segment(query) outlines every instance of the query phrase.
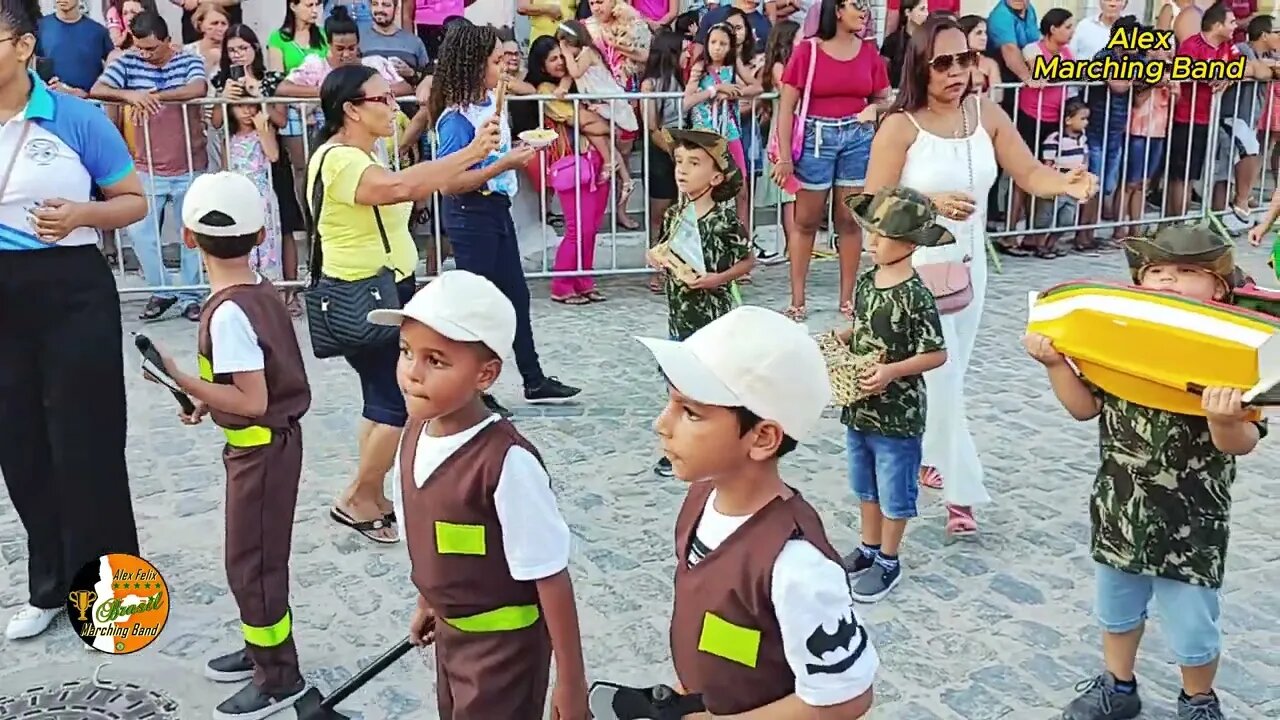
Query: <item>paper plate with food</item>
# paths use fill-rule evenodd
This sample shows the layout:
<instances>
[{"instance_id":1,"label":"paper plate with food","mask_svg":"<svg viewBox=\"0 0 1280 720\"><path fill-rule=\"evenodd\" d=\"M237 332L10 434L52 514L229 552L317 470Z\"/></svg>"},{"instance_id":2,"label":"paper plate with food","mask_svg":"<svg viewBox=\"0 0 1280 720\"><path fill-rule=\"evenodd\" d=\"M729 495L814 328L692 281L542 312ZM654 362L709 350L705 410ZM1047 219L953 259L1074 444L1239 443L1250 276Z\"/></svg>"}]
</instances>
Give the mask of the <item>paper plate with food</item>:
<instances>
[{"instance_id":1,"label":"paper plate with food","mask_svg":"<svg viewBox=\"0 0 1280 720\"><path fill-rule=\"evenodd\" d=\"M537 149L542 149L550 146L558 139L558 135L554 130L546 129L532 129L520 133L518 137L525 143L531 147Z\"/></svg>"}]
</instances>

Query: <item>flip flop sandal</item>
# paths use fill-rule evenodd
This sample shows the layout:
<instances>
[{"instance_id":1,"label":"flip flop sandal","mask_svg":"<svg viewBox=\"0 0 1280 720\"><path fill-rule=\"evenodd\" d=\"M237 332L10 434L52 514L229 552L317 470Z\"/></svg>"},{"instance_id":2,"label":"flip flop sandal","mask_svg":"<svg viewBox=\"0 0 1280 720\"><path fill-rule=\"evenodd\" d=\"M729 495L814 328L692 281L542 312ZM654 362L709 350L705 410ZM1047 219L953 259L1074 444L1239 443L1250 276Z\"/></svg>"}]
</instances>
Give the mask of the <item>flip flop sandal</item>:
<instances>
[{"instance_id":1,"label":"flip flop sandal","mask_svg":"<svg viewBox=\"0 0 1280 720\"><path fill-rule=\"evenodd\" d=\"M788 306L783 312L784 316L796 322L803 322L807 316L807 311L806 306L802 305L797 306Z\"/></svg>"},{"instance_id":2,"label":"flip flop sandal","mask_svg":"<svg viewBox=\"0 0 1280 720\"><path fill-rule=\"evenodd\" d=\"M945 529L947 535L953 538L976 536L978 530L978 526L969 508L952 505L946 505L948 516Z\"/></svg>"},{"instance_id":3,"label":"flip flop sandal","mask_svg":"<svg viewBox=\"0 0 1280 720\"><path fill-rule=\"evenodd\" d=\"M943 486L943 479L941 475L935 468L927 467L921 469L919 480L919 484L924 487L935 490L942 490Z\"/></svg>"},{"instance_id":4,"label":"flip flop sandal","mask_svg":"<svg viewBox=\"0 0 1280 720\"><path fill-rule=\"evenodd\" d=\"M577 306L587 304L591 301L587 298L580 295L570 295L568 296L549 296L552 301L560 304Z\"/></svg>"},{"instance_id":5,"label":"flip flop sandal","mask_svg":"<svg viewBox=\"0 0 1280 720\"><path fill-rule=\"evenodd\" d=\"M1007 244L996 241L993 245L997 253L1013 257L1027 257L1031 255L1031 251L1016 245Z\"/></svg>"},{"instance_id":6,"label":"flip flop sandal","mask_svg":"<svg viewBox=\"0 0 1280 720\"><path fill-rule=\"evenodd\" d=\"M394 544L399 542L399 538L389 539L373 535L374 531L392 528L385 516L377 519L365 521L356 521L347 512L335 507L330 509L330 516L335 522L354 530L373 542L380 544Z\"/></svg>"},{"instance_id":7,"label":"flip flop sandal","mask_svg":"<svg viewBox=\"0 0 1280 720\"><path fill-rule=\"evenodd\" d=\"M395 511L394 510L388 512L384 514L384 520L388 523L392 524L396 524L398 521Z\"/></svg>"},{"instance_id":8,"label":"flip flop sandal","mask_svg":"<svg viewBox=\"0 0 1280 720\"><path fill-rule=\"evenodd\" d=\"M606 302L609 298L598 290L591 290L581 295L584 298L589 302L593 303Z\"/></svg>"}]
</instances>

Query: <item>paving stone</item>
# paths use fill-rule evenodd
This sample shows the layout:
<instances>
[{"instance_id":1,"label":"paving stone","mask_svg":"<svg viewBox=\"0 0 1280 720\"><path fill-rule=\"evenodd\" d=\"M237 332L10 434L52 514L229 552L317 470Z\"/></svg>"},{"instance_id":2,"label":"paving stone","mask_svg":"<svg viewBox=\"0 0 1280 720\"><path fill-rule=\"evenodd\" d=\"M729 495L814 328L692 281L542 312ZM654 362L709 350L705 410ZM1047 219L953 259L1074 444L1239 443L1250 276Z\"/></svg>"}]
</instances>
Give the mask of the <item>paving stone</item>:
<instances>
[{"instance_id":1,"label":"paving stone","mask_svg":"<svg viewBox=\"0 0 1280 720\"><path fill-rule=\"evenodd\" d=\"M1093 601L1087 499L1096 465L1096 423L1074 423L1053 400L1043 371L1020 350L1028 291L1073 278L1126 279L1119 252L1096 258L1006 260L1004 274L992 274L982 330L969 376L968 412L994 503L974 510L983 531L977 542L945 542L945 510L936 492L924 490L902 548L907 580L881 603L861 609L883 660L875 717L908 720L1053 718L1101 663ZM547 372L585 388L579 405L560 408L525 405L515 371L504 373L495 391L545 458L574 538L572 566L590 677L642 685L672 681L667 635L671 600L672 528L684 485L650 473L658 452L651 425L666 396L663 381L633 335L665 336L665 307L636 277L603 281L610 302L574 308L549 303L545 281L533 281L535 338ZM206 682L199 674L203 661L237 643L238 621L222 567L224 489L218 432L210 425L182 427L169 396L131 371L128 378L130 479L144 550L176 592L169 625L156 644L132 656L107 658L80 649L64 619L40 639L0 644L1 696L40 684L79 680L108 658L107 678L151 688L182 703L181 718L202 718L234 689ZM328 508L355 470L359 391L355 376L343 361L316 361L304 347L315 402L303 425L307 458L293 538L292 589L298 647L306 675L327 692L404 636L414 599L404 547L377 547L328 519ZM1280 445L1271 438L1241 463L1232 516L1233 529L1223 605L1224 657L1219 690L1232 718L1280 718L1280 595L1280 545L1276 545L1274 517L1280 516ZM848 552L858 541L856 505L847 485L842 428L832 411L820 435L783 462L785 476L820 510L836 548ZM367 720L435 717L434 661L416 650L343 704L343 710ZM1171 717L1179 680L1155 615L1138 662L1147 719ZM25 536L10 503L0 499L0 608L11 611L25 599ZM837 325L835 263L817 262L812 273L809 328L817 332ZM178 318L145 326L152 338L194 367L194 325ZM786 304L786 267L759 269L744 291L747 301L779 309ZM1263 251L1241 247L1247 269L1267 278ZM137 300L124 307L125 331L139 331Z\"/></svg>"}]
</instances>

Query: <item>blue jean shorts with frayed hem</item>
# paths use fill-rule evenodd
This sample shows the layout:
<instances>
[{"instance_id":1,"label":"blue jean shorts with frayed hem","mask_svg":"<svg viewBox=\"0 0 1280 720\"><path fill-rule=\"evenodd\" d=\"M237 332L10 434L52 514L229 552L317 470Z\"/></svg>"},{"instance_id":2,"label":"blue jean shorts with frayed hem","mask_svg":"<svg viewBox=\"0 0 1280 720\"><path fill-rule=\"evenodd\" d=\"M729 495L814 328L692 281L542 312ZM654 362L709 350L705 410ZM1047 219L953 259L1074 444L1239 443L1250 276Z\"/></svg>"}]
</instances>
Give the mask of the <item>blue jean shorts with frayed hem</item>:
<instances>
[{"instance_id":1,"label":"blue jean shorts with frayed hem","mask_svg":"<svg viewBox=\"0 0 1280 720\"><path fill-rule=\"evenodd\" d=\"M861 187L865 181L872 141L875 131L874 124L857 122L853 117L836 119L815 117L808 117L804 124L804 152L795 164L795 176L804 190L825 191L834 187Z\"/></svg>"},{"instance_id":2,"label":"blue jean shorts with frayed hem","mask_svg":"<svg viewBox=\"0 0 1280 720\"><path fill-rule=\"evenodd\" d=\"M922 436L904 438L890 437L846 427L847 455L850 488L860 501L878 503L884 518L899 520L917 517L918 482L922 459Z\"/></svg>"}]
</instances>

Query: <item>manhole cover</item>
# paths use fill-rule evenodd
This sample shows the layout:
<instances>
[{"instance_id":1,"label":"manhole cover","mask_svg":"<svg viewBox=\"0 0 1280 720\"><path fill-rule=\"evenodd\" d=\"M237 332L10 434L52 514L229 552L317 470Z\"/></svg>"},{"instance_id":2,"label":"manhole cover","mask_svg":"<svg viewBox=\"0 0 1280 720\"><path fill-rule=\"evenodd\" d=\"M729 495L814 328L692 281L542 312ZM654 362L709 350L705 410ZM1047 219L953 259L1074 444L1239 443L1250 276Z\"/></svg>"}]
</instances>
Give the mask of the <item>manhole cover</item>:
<instances>
[{"instance_id":1,"label":"manhole cover","mask_svg":"<svg viewBox=\"0 0 1280 720\"><path fill-rule=\"evenodd\" d=\"M112 690L95 687L89 679L61 684L35 687L14 696L0 696L0 718L7 720L170 720L176 717L179 703L161 694L130 683L112 684Z\"/></svg>"}]
</instances>

